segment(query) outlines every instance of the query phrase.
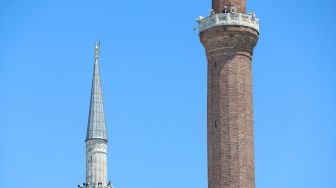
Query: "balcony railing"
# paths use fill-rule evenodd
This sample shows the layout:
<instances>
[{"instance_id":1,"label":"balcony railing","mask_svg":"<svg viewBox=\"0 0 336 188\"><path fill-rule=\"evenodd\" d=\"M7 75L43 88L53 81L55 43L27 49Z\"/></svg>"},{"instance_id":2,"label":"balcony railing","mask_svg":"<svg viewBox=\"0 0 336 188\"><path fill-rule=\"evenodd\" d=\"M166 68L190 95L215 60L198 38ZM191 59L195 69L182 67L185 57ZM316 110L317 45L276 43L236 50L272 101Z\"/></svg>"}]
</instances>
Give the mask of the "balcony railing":
<instances>
[{"instance_id":1,"label":"balcony railing","mask_svg":"<svg viewBox=\"0 0 336 188\"><path fill-rule=\"evenodd\" d=\"M96 183L96 185L92 185L85 183L82 184L84 185L78 185L77 188L116 188L110 183L106 186L100 185L102 184L97 185Z\"/></svg>"},{"instance_id":2,"label":"balcony railing","mask_svg":"<svg viewBox=\"0 0 336 188\"><path fill-rule=\"evenodd\" d=\"M216 26L224 25L233 26L243 26L251 28L257 30L259 33L259 18L256 18L255 14L251 14L233 13L219 13L221 14L217 14L209 15L211 16L205 18L201 17L198 18L197 21L199 23L198 28L199 33L209 28Z\"/></svg>"}]
</instances>

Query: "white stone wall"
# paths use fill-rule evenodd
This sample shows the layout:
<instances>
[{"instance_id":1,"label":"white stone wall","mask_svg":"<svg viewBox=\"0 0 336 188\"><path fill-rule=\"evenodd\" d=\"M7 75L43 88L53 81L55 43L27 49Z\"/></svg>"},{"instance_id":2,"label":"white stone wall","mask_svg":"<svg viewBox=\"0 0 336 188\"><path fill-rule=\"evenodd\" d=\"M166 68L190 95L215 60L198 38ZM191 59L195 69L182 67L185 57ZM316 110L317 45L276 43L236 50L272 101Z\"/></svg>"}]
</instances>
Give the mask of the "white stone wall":
<instances>
[{"instance_id":1,"label":"white stone wall","mask_svg":"<svg viewBox=\"0 0 336 188\"><path fill-rule=\"evenodd\" d=\"M90 140L86 141L86 182L90 185L87 187L93 187L98 186L98 183L102 183L102 187L107 185L107 142L106 140L98 139L93 139L95 140Z\"/></svg>"}]
</instances>

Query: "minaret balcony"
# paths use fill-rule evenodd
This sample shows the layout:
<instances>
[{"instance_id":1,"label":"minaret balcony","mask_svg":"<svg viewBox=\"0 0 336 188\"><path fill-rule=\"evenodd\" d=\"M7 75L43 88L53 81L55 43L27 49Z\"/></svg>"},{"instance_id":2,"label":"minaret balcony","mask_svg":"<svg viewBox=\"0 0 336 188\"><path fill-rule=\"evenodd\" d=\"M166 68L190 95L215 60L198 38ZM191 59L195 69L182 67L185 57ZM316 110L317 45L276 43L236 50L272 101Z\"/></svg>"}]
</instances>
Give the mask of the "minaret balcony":
<instances>
[{"instance_id":1,"label":"minaret balcony","mask_svg":"<svg viewBox=\"0 0 336 188\"><path fill-rule=\"evenodd\" d=\"M90 185L83 183L83 186L79 185L78 184L77 188L113 188L115 187L111 184L106 186L98 185Z\"/></svg>"},{"instance_id":2,"label":"minaret balcony","mask_svg":"<svg viewBox=\"0 0 336 188\"><path fill-rule=\"evenodd\" d=\"M198 24L198 29L199 33L200 33L205 30L216 26L239 26L248 27L253 29L259 32L259 20L254 13L247 14L231 12L229 13L221 13L217 14L211 13L209 17L201 17L201 16L196 20Z\"/></svg>"}]
</instances>

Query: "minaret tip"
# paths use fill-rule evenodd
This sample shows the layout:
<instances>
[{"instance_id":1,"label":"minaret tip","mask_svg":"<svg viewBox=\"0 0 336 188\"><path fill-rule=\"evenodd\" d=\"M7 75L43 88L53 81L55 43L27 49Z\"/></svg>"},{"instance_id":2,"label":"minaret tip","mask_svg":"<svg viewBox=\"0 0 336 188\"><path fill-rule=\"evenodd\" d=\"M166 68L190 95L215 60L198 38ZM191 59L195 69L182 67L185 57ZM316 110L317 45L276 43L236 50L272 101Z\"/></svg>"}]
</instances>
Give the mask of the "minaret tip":
<instances>
[{"instance_id":1,"label":"minaret tip","mask_svg":"<svg viewBox=\"0 0 336 188\"><path fill-rule=\"evenodd\" d=\"M105 115L103 105L103 98L101 82L100 76L99 65L99 52L100 42L96 40L95 49L95 58L93 71L93 75L91 93L89 116L89 118L87 132L86 141L94 139L103 139L107 141L107 134L105 122Z\"/></svg>"},{"instance_id":2,"label":"minaret tip","mask_svg":"<svg viewBox=\"0 0 336 188\"><path fill-rule=\"evenodd\" d=\"M95 60L98 60L99 56L99 52L100 42L101 41L97 40L95 46Z\"/></svg>"}]
</instances>

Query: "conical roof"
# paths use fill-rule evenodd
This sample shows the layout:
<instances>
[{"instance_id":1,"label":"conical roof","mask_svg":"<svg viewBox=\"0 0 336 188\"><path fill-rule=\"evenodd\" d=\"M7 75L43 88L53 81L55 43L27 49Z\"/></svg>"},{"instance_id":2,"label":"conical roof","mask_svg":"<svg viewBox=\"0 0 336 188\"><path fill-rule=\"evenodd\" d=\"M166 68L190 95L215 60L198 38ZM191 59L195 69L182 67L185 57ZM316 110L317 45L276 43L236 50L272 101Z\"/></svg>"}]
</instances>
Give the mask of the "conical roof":
<instances>
[{"instance_id":1,"label":"conical roof","mask_svg":"<svg viewBox=\"0 0 336 188\"><path fill-rule=\"evenodd\" d=\"M99 65L99 46L100 46L99 42L96 42L95 51L95 57L93 75L91 93L90 106L88 122L86 140L97 139L103 139L107 140L107 132L105 118L102 89L100 76Z\"/></svg>"}]
</instances>

